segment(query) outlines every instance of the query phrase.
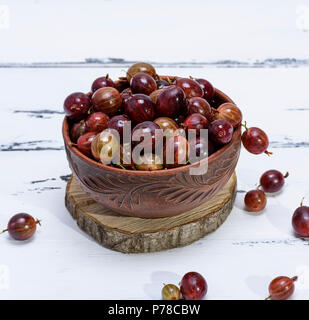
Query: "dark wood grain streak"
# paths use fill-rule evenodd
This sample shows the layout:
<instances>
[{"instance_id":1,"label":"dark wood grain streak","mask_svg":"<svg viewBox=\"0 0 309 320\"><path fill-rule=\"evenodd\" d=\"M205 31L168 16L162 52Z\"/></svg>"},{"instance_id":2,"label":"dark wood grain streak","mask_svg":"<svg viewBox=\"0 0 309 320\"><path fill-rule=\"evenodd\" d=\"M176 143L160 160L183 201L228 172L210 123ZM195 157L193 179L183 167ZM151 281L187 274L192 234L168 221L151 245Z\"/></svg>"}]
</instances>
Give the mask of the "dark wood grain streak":
<instances>
[{"instance_id":1,"label":"dark wood grain streak","mask_svg":"<svg viewBox=\"0 0 309 320\"><path fill-rule=\"evenodd\" d=\"M305 67L309 65L309 59L283 58L270 58L268 59L251 61L229 60L221 60L210 62L211 61L189 62L184 61L176 62L155 62L149 61L153 66L158 68L162 67L169 68L200 68L206 66L232 68L263 68L286 67L290 67L294 68L301 67ZM130 61L120 58L110 58L106 59L96 58L85 58L84 60L71 62L40 62L24 63L20 62L6 63L0 63L0 68L116 68L114 67L122 68L126 68L139 61Z\"/></svg>"},{"instance_id":2,"label":"dark wood grain streak","mask_svg":"<svg viewBox=\"0 0 309 320\"><path fill-rule=\"evenodd\" d=\"M39 151L56 150L56 151L60 150L64 150L63 144L57 146L58 142L60 144L60 141L44 140L38 140L36 141L16 142L6 145L0 145L0 151L6 152L11 151ZM40 146L40 144L48 144L52 146ZM55 144L55 146L54 146L50 144Z\"/></svg>"}]
</instances>

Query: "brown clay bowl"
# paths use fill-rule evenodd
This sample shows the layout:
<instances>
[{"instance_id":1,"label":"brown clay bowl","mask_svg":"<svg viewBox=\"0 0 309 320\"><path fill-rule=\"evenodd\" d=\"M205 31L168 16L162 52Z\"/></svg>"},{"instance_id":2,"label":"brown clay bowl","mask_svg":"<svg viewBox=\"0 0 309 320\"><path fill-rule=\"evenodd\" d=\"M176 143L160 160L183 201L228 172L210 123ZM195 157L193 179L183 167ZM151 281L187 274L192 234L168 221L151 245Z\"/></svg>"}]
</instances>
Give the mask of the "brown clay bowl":
<instances>
[{"instance_id":1,"label":"brown clay bowl","mask_svg":"<svg viewBox=\"0 0 309 320\"><path fill-rule=\"evenodd\" d=\"M200 206L216 194L227 182L233 173L239 157L241 142L241 127L235 130L231 142L213 154L207 159L202 159L201 163L208 161L208 169L206 173L201 175L190 175L190 168L199 164L197 163L172 169L155 171L144 171L124 170L99 163L85 156L72 144L69 134L69 124L66 117L63 123L63 136L68 160L74 176L84 190L89 196L110 209L124 215L148 218L170 217L180 214ZM226 95L216 88L215 103L234 102Z\"/></svg>"}]
</instances>

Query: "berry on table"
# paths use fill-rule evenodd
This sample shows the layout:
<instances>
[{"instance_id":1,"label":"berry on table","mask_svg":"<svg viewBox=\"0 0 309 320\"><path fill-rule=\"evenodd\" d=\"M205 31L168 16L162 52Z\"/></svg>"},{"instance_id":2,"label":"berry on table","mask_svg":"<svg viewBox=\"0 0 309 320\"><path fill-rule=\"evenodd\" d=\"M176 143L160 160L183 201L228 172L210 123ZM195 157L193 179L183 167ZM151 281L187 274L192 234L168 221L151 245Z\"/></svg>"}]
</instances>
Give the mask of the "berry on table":
<instances>
[{"instance_id":1,"label":"berry on table","mask_svg":"<svg viewBox=\"0 0 309 320\"><path fill-rule=\"evenodd\" d=\"M184 299L187 300L200 300L204 298L207 292L207 285L206 281L202 275L196 272L190 272L186 274L185 274L182 279L181 281L180 290Z\"/></svg>"},{"instance_id":2,"label":"berry on table","mask_svg":"<svg viewBox=\"0 0 309 320\"><path fill-rule=\"evenodd\" d=\"M267 151L267 149L269 145L269 141L268 137L264 131L256 127L247 128L246 123L244 124L245 130L242 135L242 142L247 151L251 153L256 154L266 153L266 154L271 156L272 152Z\"/></svg>"},{"instance_id":3,"label":"berry on table","mask_svg":"<svg viewBox=\"0 0 309 320\"><path fill-rule=\"evenodd\" d=\"M179 288L176 285L172 284L167 284L166 286L165 284L162 290L162 299L165 300L180 300L181 293Z\"/></svg>"},{"instance_id":4,"label":"berry on table","mask_svg":"<svg viewBox=\"0 0 309 320\"><path fill-rule=\"evenodd\" d=\"M284 276L279 276L272 280L270 284L269 285L269 295L265 300L271 299L274 300L285 300L292 296L294 292L295 288L294 282L297 281L298 277L296 276L292 278L291 278Z\"/></svg>"},{"instance_id":5,"label":"berry on table","mask_svg":"<svg viewBox=\"0 0 309 320\"><path fill-rule=\"evenodd\" d=\"M36 230L36 224L37 224L41 225L40 220L36 220L30 215L26 213L20 213L15 215L9 220L7 228L0 233L8 232L13 239L18 240L22 240L20 241L26 240L32 237Z\"/></svg>"},{"instance_id":6,"label":"berry on table","mask_svg":"<svg viewBox=\"0 0 309 320\"><path fill-rule=\"evenodd\" d=\"M257 189L253 190L252 190L246 193L244 200L245 204L247 210L251 212L259 212L261 211L266 207L267 201L265 193L261 190Z\"/></svg>"},{"instance_id":7,"label":"berry on table","mask_svg":"<svg viewBox=\"0 0 309 320\"><path fill-rule=\"evenodd\" d=\"M268 170L261 176L260 181L260 185L263 189L266 192L270 193L277 192L281 190L284 184L285 180L289 175L288 171L284 176L280 171L276 170Z\"/></svg>"},{"instance_id":8,"label":"berry on table","mask_svg":"<svg viewBox=\"0 0 309 320\"><path fill-rule=\"evenodd\" d=\"M295 211L292 218L292 225L296 233L302 237L309 237L309 207L303 205L303 200L305 199L302 199L300 206Z\"/></svg>"}]
</instances>

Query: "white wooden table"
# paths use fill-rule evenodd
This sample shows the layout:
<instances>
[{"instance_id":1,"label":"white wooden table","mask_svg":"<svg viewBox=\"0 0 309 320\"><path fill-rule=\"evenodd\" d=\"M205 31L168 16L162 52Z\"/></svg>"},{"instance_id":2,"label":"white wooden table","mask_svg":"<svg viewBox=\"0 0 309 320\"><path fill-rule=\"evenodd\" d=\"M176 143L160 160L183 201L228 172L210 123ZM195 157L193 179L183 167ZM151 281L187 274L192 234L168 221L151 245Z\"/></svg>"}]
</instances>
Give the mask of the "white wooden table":
<instances>
[{"instance_id":1,"label":"white wooden table","mask_svg":"<svg viewBox=\"0 0 309 320\"><path fill-rule=\"evenodd\" d=\"M185 272L197 271L204 275L209 285L207 299L261 299L267 297L269 280L279 275L300 276L294 299L309 299L309 265L308 242L295 237L291 228L291 217L303 196L307 197L305 203L309 204L309 151L308 122L309 118L308 67L221 68L212 66L180 68L158 67L158 73L205 77L231 97L243 111L244 117L250 126L259 126L268 133L274 155L270 157L250 155L243 148L237 169L238 181L238 193L233 211L225 223L214 233L188 247L151 254L126 255L105 249L92 240L78 228L64 206L65 187L70 171L66 160L61 133L63 101L68 94L75 91L88 91L93 79L108 72L112 78L123 75L124 66L104 68L99 66L91 68L0 68L0 115L1 123L0 146L0 197L1 205L0 228L4 230L10 217L19 212L27 212L42 220L42 226L30 241L16 242L6 234L0 236L0 299L159 299L162 283L178 283ZM290 174L283 191L278 195L269 198L266 210L259 215L252 215L243 210L244 191L256 187L260 176L265 170L274 168Z\"/></svg>"}]
</instances>

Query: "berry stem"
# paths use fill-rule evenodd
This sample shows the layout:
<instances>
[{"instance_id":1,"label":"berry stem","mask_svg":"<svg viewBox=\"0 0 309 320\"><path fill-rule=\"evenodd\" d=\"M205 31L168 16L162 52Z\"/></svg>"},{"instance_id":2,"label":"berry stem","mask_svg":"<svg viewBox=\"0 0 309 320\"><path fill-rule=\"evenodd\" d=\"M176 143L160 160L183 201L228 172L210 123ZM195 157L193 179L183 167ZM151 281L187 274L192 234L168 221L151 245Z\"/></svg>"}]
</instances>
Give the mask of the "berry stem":
<instances>
[{"instance_id":1,"label":"berry stem","mask_svg":"<svg viewBox=\"0 0 309 320\"><path fill-rule=\"evenodd\" d=\"M247 123L246 121L243 122L245 123L240 125L244 127L246 131L248 130Z\"/></svg>"},{"instance_id":2,"label":"berry stem","mask_svg":"<svg viewBox=\"0 0 309 320\"><path fill-rule=\"evenodd\" d=\"M120 168L126 170L126 168L121 164L117 164Z\"/></svg>"},{"instance_id":3,"label":"berry stem","mask_svg":"<svg viewBox=\"0 0 309 320\"><path fill-rule=\"evenodd\" d=\"M294 282L298 280L298 276L295 276L290 279L294 281L292 282Z\"/></svg>"},{"instance_id":4,"label":"berry stem","mask_svg":"<svg viewBox=\"0 0 309 320\"><path fill-rule=\"evenodd\" d=\"M268 297L263 300L269 300L272 296L273 295L269 295Z\"/></svg>"},{"instance_id":5,"label":"berry stem","mask_svg":"<svg viewBox=\"0 0 309 320\"><path fill-rule=\"evenodd\" d=\"M43 220L36 219L35 223L36 222L37 225L38 223L41 227L41 221Z\"/></svg>"},{"instance_id":6,"label":"berry stem","mask_svg":"<svg viewBox=\"0 0 309 320\"><path fill-rule=\"evenodd\" d=\"M267 151L263 152L269 156L273 154L273 152L270 152L266 150Z\"/></svg>"},{"instance_id":7,"label":"berry stem","mask_svg":"<svg viewBox=\"0 0 309 320\"><path fill-rule=\"evenodd\" d=\"M125 71L127 75L128 75L132 78L133 78L133 74L132 76L128 71Z\"/></svg>"},{"instance_id":8,"label":"berry stem","mask_svg":"<svg viewBox=\"0 0 309 320\"><path fill-rule=\"evenodd\" d=\"M89 115L92 113L93 107L90 107L88 111L87 112L88 116ZM83 119L82 121L84 121Z\"/></svg>"},{"instance_id":9,"label":"berry stem","mask_svg":"<svg viewBox=\"0 0 309 320\"><path fill-rule=\"evenodd\" d=\"M286 172L286 175L285 173L284 178L287 178L289 176L289 172Z\"/></svg>"},{"instance_id":10,"label":"berry stem","mask_svg":"<svg viewBox=\"0 0 309 320\"><path fill-rule=\"evenodd\" d=\"M1 234L2 234L8 231L8 229L6 229L1 232L0 233Z\"/></svg>"},{"instance_id":11,"label":"berry stem","mask_svg":"<svg viewBox=\"0 0 309 320\"><path fill-rule=\"evenodd\" d=\"M303 204L305 197L303 197L300 204L300 207L304 205Z\"/></svg>"}]
</instances>

